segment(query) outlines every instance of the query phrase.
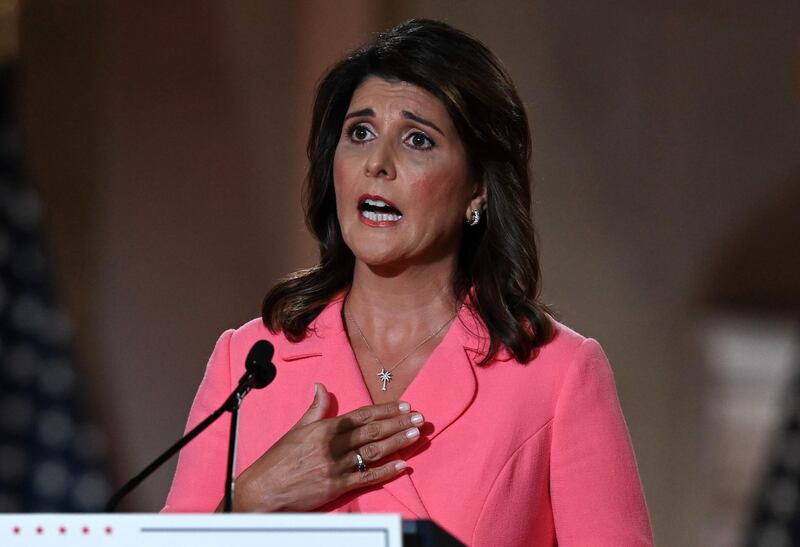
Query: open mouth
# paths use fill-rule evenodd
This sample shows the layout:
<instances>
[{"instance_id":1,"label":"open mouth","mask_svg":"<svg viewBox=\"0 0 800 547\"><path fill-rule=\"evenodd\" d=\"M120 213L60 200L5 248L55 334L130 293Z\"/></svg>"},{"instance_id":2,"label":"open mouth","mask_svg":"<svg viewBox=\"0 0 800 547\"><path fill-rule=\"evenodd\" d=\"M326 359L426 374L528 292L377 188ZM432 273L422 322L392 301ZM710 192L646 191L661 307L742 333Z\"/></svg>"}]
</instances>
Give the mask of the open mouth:
<instances>
[{"instance_id":1,"label":"open mouth","mask_svg":"<svg viewBox=\"0 0 800 547\"><path fill-rule=\"evenodd\" d=\"M394 222L399 221L402 217L402 212L392 204L381 198L363 196L359 202L358 208L361 216L373 222Z\"/></svg>"}]
</instances>

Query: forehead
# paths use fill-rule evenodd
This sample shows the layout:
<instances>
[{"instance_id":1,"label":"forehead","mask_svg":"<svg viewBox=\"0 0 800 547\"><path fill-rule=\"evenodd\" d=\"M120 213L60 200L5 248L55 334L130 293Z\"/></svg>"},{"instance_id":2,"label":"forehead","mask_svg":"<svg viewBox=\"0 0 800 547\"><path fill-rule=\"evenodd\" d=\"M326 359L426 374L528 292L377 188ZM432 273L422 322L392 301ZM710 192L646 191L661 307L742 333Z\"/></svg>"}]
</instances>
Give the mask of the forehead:
<instances>
[{"instance_id":1,"label":"forehead","mask_svg":"<svg viewBox=\"0 0 800 547\"><path fill-rule=\"evenodd\" d=\"M450 119L443 102L426 90L416 85L403 81L393 81L374 76L368 78L357 87L353 94L350 104L350 110L359 110L365 108L395 110L411 110L418 114L424 114Z\"/></svg>"}]
</instances>

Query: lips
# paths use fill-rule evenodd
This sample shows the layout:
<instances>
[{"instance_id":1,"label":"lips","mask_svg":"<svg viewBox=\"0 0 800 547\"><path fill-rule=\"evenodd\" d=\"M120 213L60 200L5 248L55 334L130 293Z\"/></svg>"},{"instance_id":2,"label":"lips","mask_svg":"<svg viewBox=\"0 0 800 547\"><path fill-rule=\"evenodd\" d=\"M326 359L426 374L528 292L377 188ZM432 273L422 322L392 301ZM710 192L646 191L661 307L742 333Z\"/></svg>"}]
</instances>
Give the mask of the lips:
<instances>
[{"instance_id":1,"label":"lips","mask_svg":"<svg viewBox=\"0 0 800 547\"><path fill-rule=\"evenodd\" d=\"M360 219L369 224L385 226L398 222L402 219L402 212L391 202L382 196L364 194L359 199L358 207Z\"/></svg>"}]
</instances>

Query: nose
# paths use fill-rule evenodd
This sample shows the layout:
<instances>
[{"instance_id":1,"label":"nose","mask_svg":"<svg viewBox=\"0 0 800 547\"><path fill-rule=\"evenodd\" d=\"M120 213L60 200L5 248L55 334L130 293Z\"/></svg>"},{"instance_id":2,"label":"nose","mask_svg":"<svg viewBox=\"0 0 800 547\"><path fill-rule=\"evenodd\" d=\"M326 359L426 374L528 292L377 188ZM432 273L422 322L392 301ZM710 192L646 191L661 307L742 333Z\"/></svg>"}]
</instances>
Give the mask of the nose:
<instances>
[{"instance_id":1,"label":"nose","mask_svg":"<svg viewBox=\"0 0 800 547\"><path fill-rule=\"evenodd\" d=\"M396 176L396 172L394 154L389 145L375 142L370 153L366 159L365 166L365 174L369 177L384 178L388 180L394 180Z\"/></svg>"}]
</instances>

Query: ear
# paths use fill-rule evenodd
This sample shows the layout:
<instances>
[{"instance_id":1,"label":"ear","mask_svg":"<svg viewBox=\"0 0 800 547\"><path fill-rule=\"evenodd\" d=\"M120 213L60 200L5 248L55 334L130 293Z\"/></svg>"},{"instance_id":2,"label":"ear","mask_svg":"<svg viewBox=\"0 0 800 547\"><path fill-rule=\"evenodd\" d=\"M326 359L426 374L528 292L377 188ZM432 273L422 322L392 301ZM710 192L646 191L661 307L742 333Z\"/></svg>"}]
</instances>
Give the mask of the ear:
<instances>
[{"instance_id":1,"label":"ear","mask_svg":"<svg viewBox=\"0 0 800 547\"><path fill-rule=\"evenodd\" d=\"M468 222L472 217L472 211L475 210L483 213L486 207L487 199L487 186L483 180L482 180L474 184L473 194L471 199L465 212L465 217Z\"/></svg>"}]
</instances>

